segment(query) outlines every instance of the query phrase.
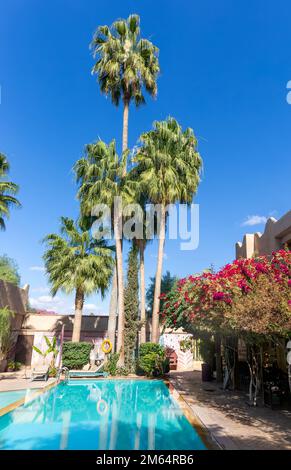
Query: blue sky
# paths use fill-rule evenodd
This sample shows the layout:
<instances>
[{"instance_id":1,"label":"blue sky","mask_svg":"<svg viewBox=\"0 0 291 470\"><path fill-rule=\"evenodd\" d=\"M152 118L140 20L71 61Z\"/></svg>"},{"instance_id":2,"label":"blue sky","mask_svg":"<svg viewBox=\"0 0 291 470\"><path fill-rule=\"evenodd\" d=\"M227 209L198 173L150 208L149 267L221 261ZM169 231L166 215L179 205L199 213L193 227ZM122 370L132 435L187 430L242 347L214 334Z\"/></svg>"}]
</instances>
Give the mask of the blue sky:
<instances>
[{"instance_id":1,"label":"blue sky","mask_svg":"<svg viewBox=\"0 0 291 470\"><path fill-rule=\"evenodd\" d=\"M23 283L30 283L32 304L65 312L72 310L73 300L60 294L51 302L45 277L41 269L43 248L40 242L44 235L57 230L60 215L76 217L78 209L72 166L81 155L85 144L100 138L106 141L115 138L120 149L121 143L122 109L117 109L100 93L95 79L90 73L93 62L88 46L96 27L132 13L140 13L142 35L152 40L160 49L161 74L158 83L158 96L155 101L148 97L146 106L137 109L131 106L129 120L129 144L133 147L141 132L150 129L152 122L172 115L184 126L191 126L199 140L199 150L204 161L203 177L195 202L200 204L200 242L197 250L180 252L178 240L166 242L164 269L181 276L199 271L213 263L216 269L234 258L234 244L247 231L261 231L266 216L281 217L290 207L291 106L286 101L287 83L291 78L290 46L291 34L288 1L267 1L161 0L120 1L100 2L85 0L53 0L49 2L11 0L1 3L0 32L0 76L1 94L0 117L0 151L7 155L11 164L11 177L21 188L19 196L23 209L13 211L6 232L0 233L0 251L14 258L19 266ZM89 311L107 313L108 297L103 303L96 294L88 299ZM156 242L148 247L146 267L147 277L155 274ZM260 216L255 225L242 226L249 216Z\"/></svg>"}]
</instances>

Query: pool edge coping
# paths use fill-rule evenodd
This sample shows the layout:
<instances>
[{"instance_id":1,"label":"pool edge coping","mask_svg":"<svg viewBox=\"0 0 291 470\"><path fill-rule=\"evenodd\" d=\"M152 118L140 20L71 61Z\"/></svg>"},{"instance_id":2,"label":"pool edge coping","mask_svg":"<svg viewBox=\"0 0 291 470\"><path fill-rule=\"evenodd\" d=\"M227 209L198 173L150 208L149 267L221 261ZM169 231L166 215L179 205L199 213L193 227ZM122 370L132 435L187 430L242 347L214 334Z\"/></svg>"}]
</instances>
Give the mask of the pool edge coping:
<instances>
[{"instance_id":1,"label":"pool edge coping","mask_svg":"<svg viewBox=\"0 0 291 470\"><path fill-rule=\"evenodd\" d=\"M197 433L206 447L207 450L223 450L221 446L211 432L207 427L196 414L186 400L182 395L175 387L172 382L170 378L162 379L164 383L167 387L170 393L177 402L182 410L183 414Z\"/></svg>"}]
</instances>

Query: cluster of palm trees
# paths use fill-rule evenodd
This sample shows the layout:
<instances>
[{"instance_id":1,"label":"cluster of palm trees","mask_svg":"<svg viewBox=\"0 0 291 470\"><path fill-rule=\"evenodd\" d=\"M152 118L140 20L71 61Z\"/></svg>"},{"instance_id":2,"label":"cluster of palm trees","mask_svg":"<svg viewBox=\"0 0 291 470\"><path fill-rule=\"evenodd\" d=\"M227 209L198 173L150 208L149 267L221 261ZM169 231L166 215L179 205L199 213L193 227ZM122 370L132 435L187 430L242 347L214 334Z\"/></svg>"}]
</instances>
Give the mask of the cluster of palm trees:
<instances>
[{"instance_id":1,"label":"cluster of palm trees","mask_svg":"<svg viewBox=\"0 0 291 470\"><path fill-rule=\"evenodd\" d=\"M119 364L124 364L124 334L125 324L124 301L123 249L123 225L127 219L121 208L128 204L137 203L144 209L141 222L145 226L145 210L148 204L160 204L160 221L157 225L158 251L152 317L152 327L151 338L154 343L159 341L159 304L167 215L166 208L168 204L183 203L190 204L197 189L202 161L197 149L197 141L191 128L183 130L176 120L170 117L163 121L153 123L153 128L140 136L136 147L131 152L128 148L128 121L130 104L133 102L136 106L145 103L144 90L154 97L157 93L157 79L159 72L158 48L149 41L140 37L140 20L138 15L131 15L127 18L116 21L110 26L99 26L91 44L96 61L92 72L97 75L101 91L110 97L115 105L123 104L122 151L119 155L114 140L107 144L101 140L86 146L84 155L74 166L78 188L77 196L80 202L80 216L77 225L70 219L63 218L61 224L62 236L51 234L46 237L47 249L44 257L53 295L60 289L70 292L74 289L76 293L73 341L79 341L80 335L82 310L85 295L97 290L104 294L111 280L112 287L109 314L108 335L115 348L120 354ZM94 207L99 204L105 204L111 209L115 248L111 247L102 239L93 239L90 229L94 216ZM144 258L147 240L145 234L143 238L131 240L139 252L141 342L146 341L145 328L146 315ZM116 196L122 199L122 207L114 211ZM117 318L117 343L115 346L116 319Z\"/></svg>"}]
</instances>

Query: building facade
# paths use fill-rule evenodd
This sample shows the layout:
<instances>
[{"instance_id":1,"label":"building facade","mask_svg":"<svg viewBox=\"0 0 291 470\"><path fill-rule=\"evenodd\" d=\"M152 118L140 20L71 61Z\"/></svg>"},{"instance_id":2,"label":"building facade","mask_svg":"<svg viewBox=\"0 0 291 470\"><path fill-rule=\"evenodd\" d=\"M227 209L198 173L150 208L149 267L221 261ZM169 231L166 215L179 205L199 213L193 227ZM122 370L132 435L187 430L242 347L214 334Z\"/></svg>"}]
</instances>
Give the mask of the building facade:
<instances>
[{"instance_id":1,"label":"building facade","mask_svg":"<svg viewBox=\"0 0 291 470\"><path fill-rule=\"evenodd\" d=\"M237 242L235 247L236 253L236 259L241 258L250 258L254 256L267 255L271 255L272 252L283 248L287 245L291 250L291 210L277 220L271 216L267 221L263 233L258 232L245 234L242 242Z\"/></svg>"}]
</instances>

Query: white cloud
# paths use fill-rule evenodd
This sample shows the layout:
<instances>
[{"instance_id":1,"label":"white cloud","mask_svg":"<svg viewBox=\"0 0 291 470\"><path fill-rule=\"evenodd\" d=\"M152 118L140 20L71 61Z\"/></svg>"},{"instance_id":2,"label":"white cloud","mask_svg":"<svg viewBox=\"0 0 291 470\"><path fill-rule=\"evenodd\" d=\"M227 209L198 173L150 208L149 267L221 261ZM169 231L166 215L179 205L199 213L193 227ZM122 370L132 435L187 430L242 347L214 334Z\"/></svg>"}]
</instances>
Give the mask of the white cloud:
<instances>
[{"instance_id":1,"label":"white cloud","mask_svg":"<svg viewBox=\"0 0 291 470\"><path fill-rule=\"evenodd\" d=\"M42 266L31 266L29 269L32 271L44 272L45 270L46 269Z\"/></svg>"},{"instance_id":2,"label":"white cloud","mask_svg":"<svg viewBox=\"0 0 291 470\"><path fill-rule=\"evenodd\" d=\"M98 310L98 308L95 304L91 303L85 303L84 305L84 309L89 310Z\"/></svg>"},{"instance_id":3,"label":"white cloud","mask_svg":"<svg viewBox=\"0 0 291 470\"><path fill-rule=\"evenodd\" d=\"M53 297L48 295L44 295L39 297L38 296L38 300L41 302L46 303L50 303L52 302L57 303L61 302L61 301L59 297Z\"/></svg>"},{"instance_id":4,"label":"white cloud","mask_svg":"<svg viewBox=\"0 0 291 470\"><path fill-rule=\"evenodd\" d=\"M49 288L47 287L38 287L34 288L31 288L30 291L34 293L44 294L49 292Z\"/></svg>"},{"instance_id":5,"label":"white cloud","mask_svg":"<svg viewBox=\"0 0 291 470\"><path fill-rule=\"evenodd\" d=\"M267 222L268 218L269 217L257 215L250 215L252 216L247 216L246 220L240 225L245 226L252 226L264 224Z\"/></svg>"},{"instance_id":6,"label":"white cloud","mask_svg":"<svg viewBox=\"0 0 291 470\"><path fill-rule=\"evenodd\" d=\"M104 314L102 310L93 303L86 303L85 301L83 308L85 314L87 314L93 311L94 311L94 313L99 315L100 314ZM73 313L75 309L75 305L73 303L70 307L70 309Z\"/></svg>"},{"instance_id":7,"label":"white cloud","mask_svg":"<svg viewBox=\"0 0 291 470\"><path fill-rule=\"evenodd\" d=\"M55 311L64 313L63 312L68 310L67 307L62 299L58 297L53 297L49 295L41 295L43 296L35 297L30 297L30 300L29 300L31 307L38 309L52 310Z\"/></svg>"}]
</instances>

